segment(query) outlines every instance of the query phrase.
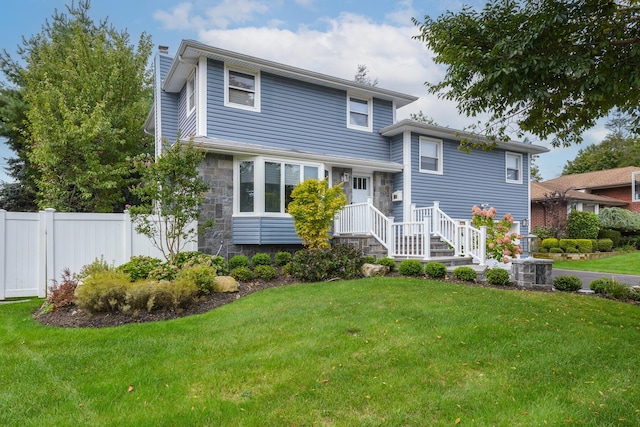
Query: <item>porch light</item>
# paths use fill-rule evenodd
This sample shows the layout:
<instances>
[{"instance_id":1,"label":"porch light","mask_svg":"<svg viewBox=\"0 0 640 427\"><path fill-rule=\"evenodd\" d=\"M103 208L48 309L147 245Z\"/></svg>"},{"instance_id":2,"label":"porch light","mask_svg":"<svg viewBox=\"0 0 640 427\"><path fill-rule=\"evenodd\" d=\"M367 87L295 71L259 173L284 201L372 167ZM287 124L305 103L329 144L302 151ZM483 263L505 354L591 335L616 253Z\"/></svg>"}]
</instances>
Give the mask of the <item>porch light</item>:
<instances>
[{"instance_id":1,"label":"porch light","mask_svg":"<svg viewBox=\"0 0 640 427\"><path fill-rule=\"evenodd\" d=\"M533 254L538 252L538 241L539 243L538 236L537 236L533 234L528 234L527 236L522 238L525 240L525 246L526 250L523 255L527 258L531 258Z\"/></svg>"},{"instance_id":2,"label":"porch light","mask_svg":"<svg viewBox=\"0 0 640 427\"><path fill-rule=\"evenodd\" d=\"M350 174L346 172L341 174L341 181L344 182L348 182L350 178Z\"/></svg>"},{"instance_id":3,"label":"porch light","mask_svg":"<svg viewBox=\"0 0 640 427\"><path fill-rule=\"evenodd\" d=\"M521 226L524 228L528 228L529 222L528 224L528 220L529 219L525 218L521 220Z\"/></svg>"}]
</instances>

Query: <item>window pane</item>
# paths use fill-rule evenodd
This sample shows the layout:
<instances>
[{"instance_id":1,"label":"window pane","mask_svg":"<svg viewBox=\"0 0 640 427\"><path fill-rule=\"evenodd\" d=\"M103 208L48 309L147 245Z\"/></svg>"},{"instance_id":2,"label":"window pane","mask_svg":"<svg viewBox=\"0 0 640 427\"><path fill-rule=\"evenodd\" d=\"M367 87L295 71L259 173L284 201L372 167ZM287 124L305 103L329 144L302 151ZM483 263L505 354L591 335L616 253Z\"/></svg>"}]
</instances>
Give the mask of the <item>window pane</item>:
<instances>
[{"instance_id":1,"label":"window pane","mask_svg":"<svg viewBox=\"0 0 640 427\"><path fill-rule=\"evenodd\" d=\"M235 89L229 88L229 102L232 103L249 106L254 106L255 94L253 93Z\"/></svg>"},{"instance_id":2,"label":"window pane","mask_svg":"<svg viewBox=\"0 0 640 427\"><path fill-rule=\"evenodd\" d=\"M507 169L507 179L510 180L515 181L519 181L519 171L516 169Z\"/></svg>"},{"instance_id":3,"label":"window pane","mask_svg":"<svg viewBox=\"0 0 640 427\"><path fill-rule=\"evenodd\" d=\"M350 124L358 126L367 127L368 127L368 117L369 116L361 114L352 112L350 114Z\"/></svg>"},{"instance_id":4,"label":"window pane","mask_svg":"<svg viewBox=\"0 0 640 427\"><path fill-rule=\"evenodd\" d=\"M304 166L304 180L312 178L313 179L318 179L318 167L306 166Z\"/></svg>"},{"instance_id":5,"label":"window pane","mask_svg":"<svg viewBox=\"0 0 640 427\"><path fill-rule=\"evenodd\" d=\"M275 163L265 162L265 212L281 212L281 191L280 193L281 185L281 167L280 163Z\"/></svg>"},{"instance_id":6,"label":"window pane","mask_svg":"<svg viewBox=\"0 0 640 427\"><path fill-rule=\"evenodd\" d=\"M513 156L509 155L508 157L507 155L507 167L513 169L519 169L519 157L517 156Z\"/></svg>"},{"instance_id":7,"label":"window pane","mask_svg":"<svg viewBox=\"0 0 640 427\"><path fill-rule=\"evenodd\" d=\"M426 157L422 156L421 159L420 169L424 170L433 171L438 171L438 159L436 158Z\"/></svg>"},{"instance_id":8,"label":"window pane","mask_svg":"<svg viewBox=\"0 0 640 427\"><path fill-rule=\"evenodd\" d=\"M368 101L364 100L354 99L356 98L350 98L350 111L363 114L368 115Z\"/></svg>"},{"instance_id":9,"label":"window pane","mask_svg":"<svg viewBox=\"0 0 640 427\"><path fill-rule=\"evenodd\" d=\"M240 212L254 212L254 165L252 161L244 161L240 163Z\"/></svg>"},{"instance_id":10,"label":"window pane","mask_svg":"<svg viewBox=\"0 0 640 427\"><path fill-rule=\"evenodd\" d=\"M288 210L288 205L291 201L291 193L296 186L300 183L300 165L295 165L285 164L285 212L289 211Z\"/></svg>"},{"instance_id":11,"label":"window pane","mask_svg":"<svg viewBox=\"0 0 640 427\"><path fill-rule=\"evenodd\" d=\"M438 156L438 144L433 142L421 142L421 155L426 157L437 158Z\"/></svg>"},{"instance_id":12,"label":"window pane","mask_svg":"<svg viewBox=\"0 0 640 427\"><path fill-rule=\"evenodd\" d=\"M253 91L255 90L255 76L234 71L229 71L229 86L248 90Z\"/></svg>"}]
</instances>

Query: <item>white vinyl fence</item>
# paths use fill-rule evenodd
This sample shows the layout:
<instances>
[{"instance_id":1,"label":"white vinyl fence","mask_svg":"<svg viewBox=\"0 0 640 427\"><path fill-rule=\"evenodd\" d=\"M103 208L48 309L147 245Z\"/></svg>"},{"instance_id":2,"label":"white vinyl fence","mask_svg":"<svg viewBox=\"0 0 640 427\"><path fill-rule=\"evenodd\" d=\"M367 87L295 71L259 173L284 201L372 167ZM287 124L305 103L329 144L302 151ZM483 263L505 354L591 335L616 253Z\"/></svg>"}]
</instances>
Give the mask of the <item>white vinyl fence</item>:
<instances>
[{"instance_id":1,"label":"white vinyl fence","mask_svg":"<svg viewBox=\"0 0 640 427\"><path fill-rule=\"evenodd\" d=\"M119 265L128 261L131 256L144 255L162 258L161 252L153 246L147 237L137 233L128 213L111 213L107 214L89 213L57 213L52 208L36 213L22 213L0 210L0 300L15 297L44 297L52 281L60 279L62 271L67 268L73 273L79 272L81 267L101 257L109 264ZM197 250L197 240L188 243L184 250Z\"/></svg>"}]
</instances>

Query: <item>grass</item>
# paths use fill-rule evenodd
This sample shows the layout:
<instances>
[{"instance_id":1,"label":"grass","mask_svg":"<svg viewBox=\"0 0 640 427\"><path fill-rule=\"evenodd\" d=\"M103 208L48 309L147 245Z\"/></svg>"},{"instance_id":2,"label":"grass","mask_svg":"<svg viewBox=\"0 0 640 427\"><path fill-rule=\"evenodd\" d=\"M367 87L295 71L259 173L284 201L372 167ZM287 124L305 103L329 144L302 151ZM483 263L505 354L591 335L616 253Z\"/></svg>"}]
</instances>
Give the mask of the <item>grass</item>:
<instances>
[{"instance_id":1,"label":"grass","mask_svg":"<svg viewBox=\"0 0 640 427\"><path fill-rule=\"evenodd\" d=\"M640 275L640 251L635 251L600 259L588 260L564 261L554 261L553 268L574 270L600 272L606 273L623 274Z\"/></svg>"},{"instance_id":2,"label":"grass","mask_svg":"<svg viewBox=\"0 0 640 427\"><path fill-rule=\"evenodd\" d=\"M0 306L0 426L114 426L356 426L491 425L503 426L560 425L640 425L640 351L640 307L593 297L570 294L509 291L414 279L375 278L362 280L288 286L261 291L203 315L168 321L94 330L52 328L39 324L29 317L40 301Z\"/></svg>"}]
</instances>

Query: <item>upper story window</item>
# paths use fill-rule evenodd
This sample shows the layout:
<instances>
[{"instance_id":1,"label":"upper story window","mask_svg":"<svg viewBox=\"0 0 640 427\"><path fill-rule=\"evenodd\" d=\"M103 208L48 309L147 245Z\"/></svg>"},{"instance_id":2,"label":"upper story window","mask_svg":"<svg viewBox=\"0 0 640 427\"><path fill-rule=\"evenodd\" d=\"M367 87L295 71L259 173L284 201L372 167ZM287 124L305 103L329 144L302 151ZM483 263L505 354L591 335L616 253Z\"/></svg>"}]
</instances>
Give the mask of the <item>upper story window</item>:
<instances>
[{"instance_id":1,"label":"upper story window","mask_svg":"<svg viewBox=\"0 0 640 427\"><path fill-rule=\"evenodd\" d=\"M640 202L640 171L636 172L632 172L632 201L635 202Z\"/></svg>"},{"instance_id":2,"label":"upper story window","mask_svg":"<svg viewBox=\"0 0 640 427\"><path fill-rule=\"evenodd\" d=\"M347 95L347 127L353 129L363 130L371 132L372 130L372 100L370 99L361 98Z\"/></svg>"},{"instance_id":3,"label":"upper story window","mask_svg":"<svg viewBox=\"0 0 640 427\"><path fill-rule=\"evenodd\" d=\"M443 144L441 140L437 140L424 137L420 137L419 156L419 168L420 172L436 174L443 174L443 161L442 150Z\"/></svg>"},{"instance_id":4,"label":"upper story window","mask_svg":"<svg viewBox=\"0 0 640 427\"><path fill-rule=\"evenodd\" d=\"M189 115L195 111L196 101L195 74L195 70L190 76L187 81L186 89L187 107L187 115Z\"/></svg>"},{"instance_id":5,"label":"upper story window","mask_svg":"<svg viewBox=\"0 0 640 427\"><path fill-rule=\"evenodd\" d=\"M225 97L224 102L225 106L250 110L253 111L260 111L260 72L237 69L232 69L225 66Z\"/></svg>"},{"instance_id":6,"label":"upper story window","mask_svg":"<svg viewBox=\"0 0 640 427\"><path fill-rule=\"evenodd\" d=\"M523 172L522 163L523 158L522 154L506 152L505 154L506 172L506 183L515 183L522 184L522 176Z\"/></svg>"}]
</instances>

